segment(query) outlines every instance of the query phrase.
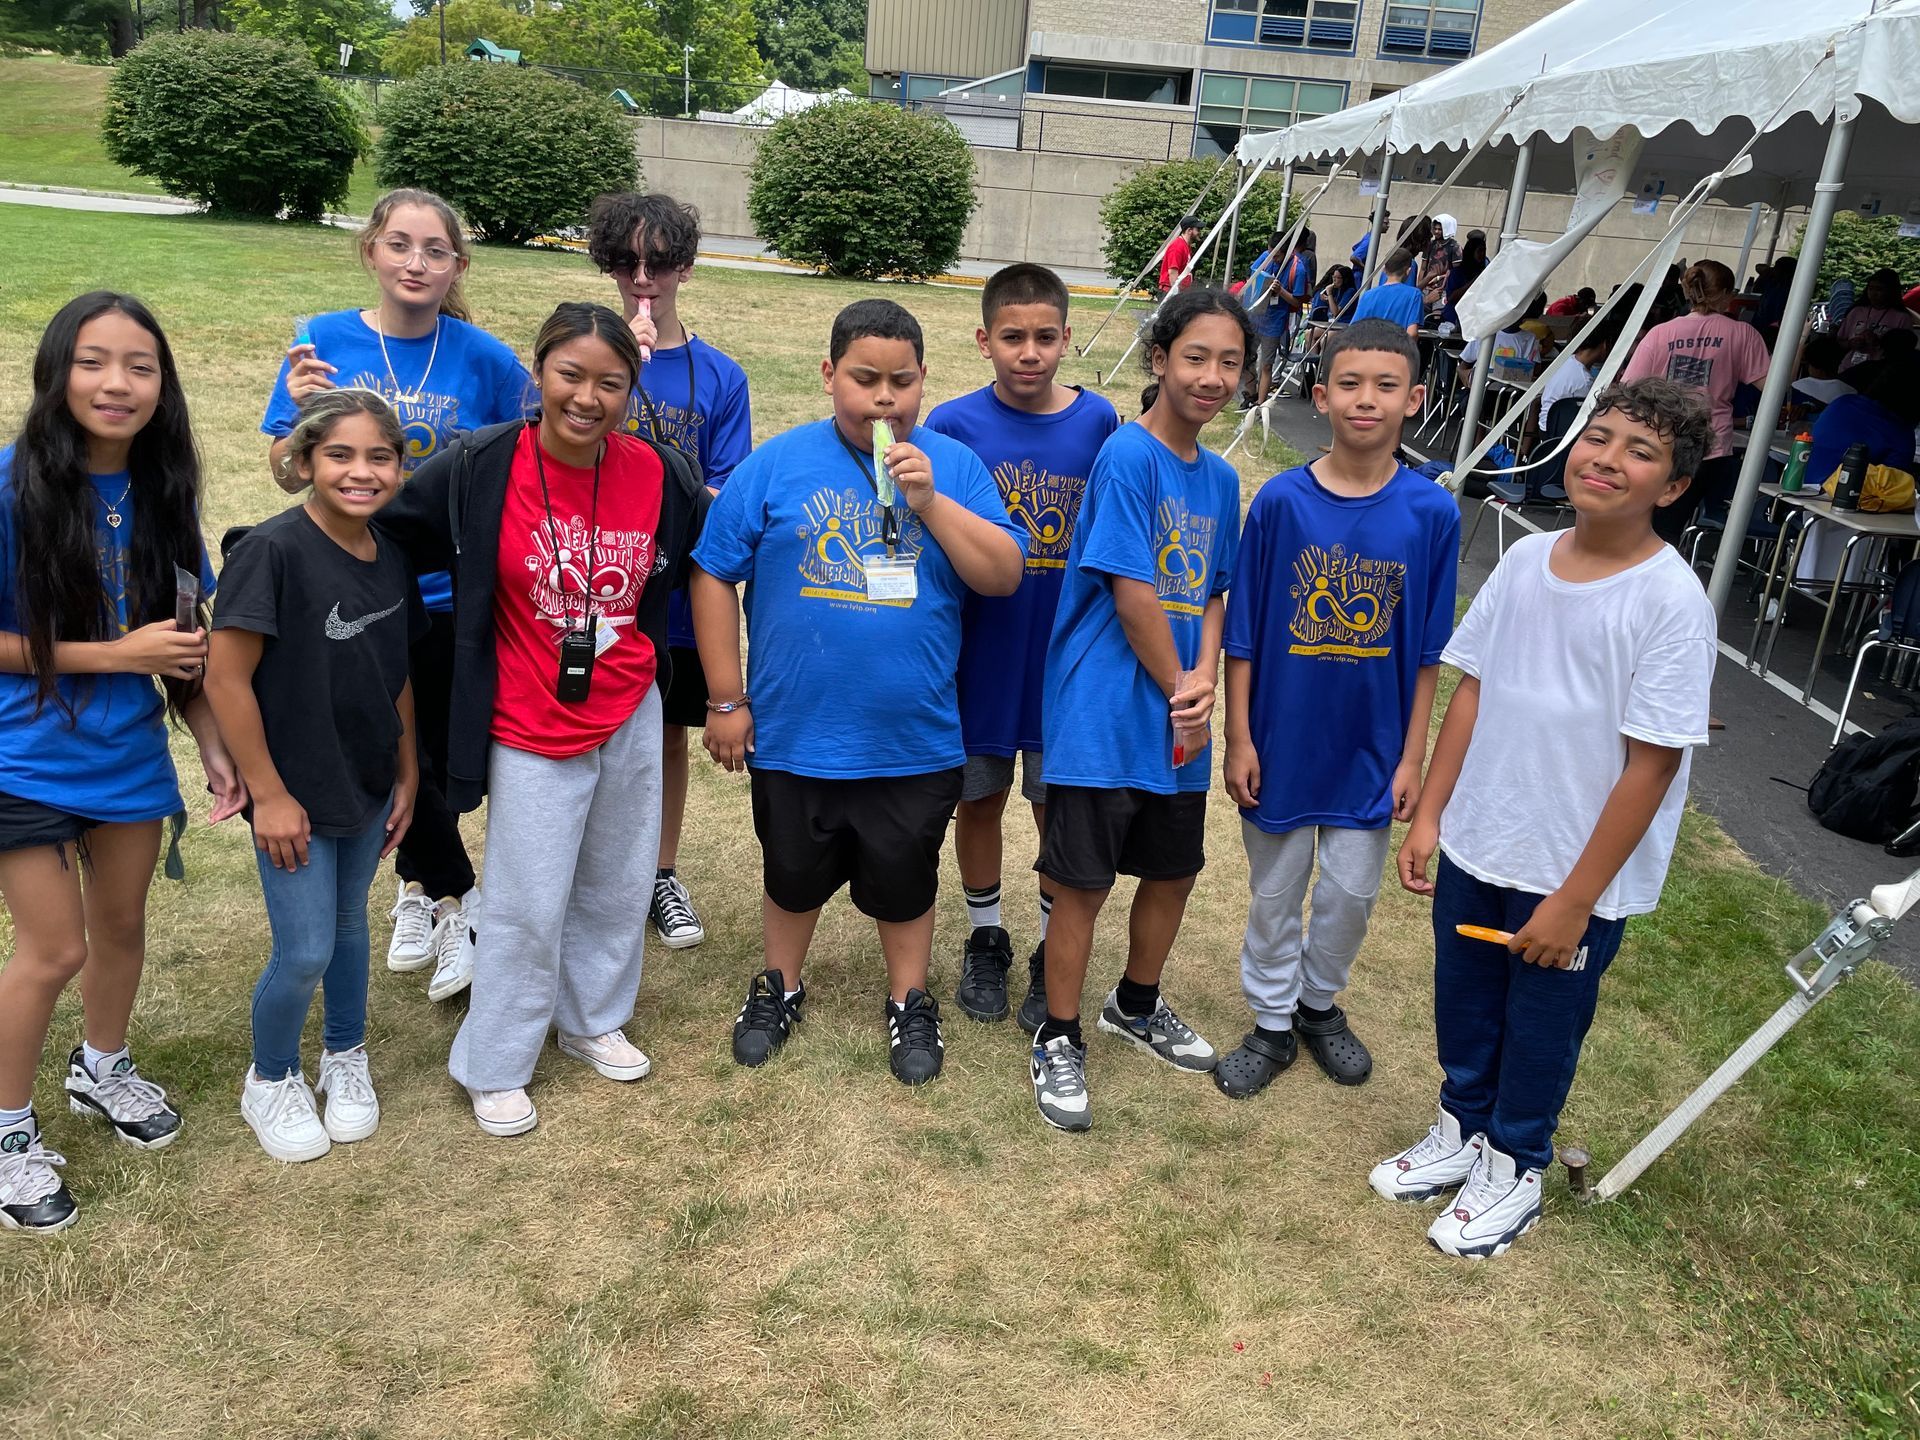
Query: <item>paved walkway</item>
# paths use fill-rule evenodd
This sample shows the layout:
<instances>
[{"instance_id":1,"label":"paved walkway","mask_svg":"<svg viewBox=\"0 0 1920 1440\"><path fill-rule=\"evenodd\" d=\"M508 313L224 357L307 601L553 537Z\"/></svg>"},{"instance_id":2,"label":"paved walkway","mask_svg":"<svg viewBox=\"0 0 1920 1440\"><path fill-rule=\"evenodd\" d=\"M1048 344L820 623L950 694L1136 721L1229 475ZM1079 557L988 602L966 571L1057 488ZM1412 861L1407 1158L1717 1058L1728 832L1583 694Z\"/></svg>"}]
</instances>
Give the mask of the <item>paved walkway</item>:
<instances>
[{"instance_id":1,"label":"paved walkway","mask_svg":"<svg viewBox=\"0 0 1920 1440\"><path fill-rule=\"evenodd\" d=\"M163 196L153 197L83 191L53 187L31 187L0 184L0 202L70 210L157 215L175 215L196 213L200 208L196 203Z\"/></svg>"}]
</instances>

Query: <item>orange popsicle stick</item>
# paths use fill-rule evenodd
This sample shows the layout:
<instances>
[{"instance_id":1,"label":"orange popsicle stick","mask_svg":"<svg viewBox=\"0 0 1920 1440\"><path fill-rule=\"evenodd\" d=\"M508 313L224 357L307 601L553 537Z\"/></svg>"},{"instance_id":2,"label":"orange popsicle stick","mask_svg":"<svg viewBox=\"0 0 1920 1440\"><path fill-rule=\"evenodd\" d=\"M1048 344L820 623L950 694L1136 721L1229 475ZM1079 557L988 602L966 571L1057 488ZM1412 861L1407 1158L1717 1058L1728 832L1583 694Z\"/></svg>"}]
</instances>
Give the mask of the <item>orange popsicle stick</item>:
<instances>
[{"instance_id":1,"label":"orange popsicle stick","mask_svg":"<svg viewBox=\"0 0 1920 1440\"><path fill-rule=\"evenodd\" d=\"M1513 939L1512 933L1487 927L1463 924L1456 926L1456 933L1462 937L1503 945L1509 945Z\"/></svg>"}]
</instances>

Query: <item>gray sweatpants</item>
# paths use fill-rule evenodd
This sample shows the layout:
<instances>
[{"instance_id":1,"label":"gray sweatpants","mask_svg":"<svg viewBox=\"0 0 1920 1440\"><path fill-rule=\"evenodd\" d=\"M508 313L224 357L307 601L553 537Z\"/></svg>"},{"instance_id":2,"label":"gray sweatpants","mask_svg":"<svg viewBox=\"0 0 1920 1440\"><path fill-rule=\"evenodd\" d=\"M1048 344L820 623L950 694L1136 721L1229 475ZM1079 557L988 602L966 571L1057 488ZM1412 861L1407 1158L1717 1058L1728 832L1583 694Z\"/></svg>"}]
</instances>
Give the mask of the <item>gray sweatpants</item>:
<instances>
[{"instance_id":1,"label":"gray sweatpants","mask_svg":"<svg viewBox=\"0 0 1920 1440\"><path fill-rule=\"evenodd\" d=\"M1290 1031L1297 1006L1328 1009L1337 993L1345 989L1379 892L1391 831L1308 826L1275 836L1243 819L1243 838L1250 862L1251 902L1241 957L1243 989L1259 1026ZM1302 909L1315 859L1317 837L1320 876L1313 886L1311 927L1306 926Z\"/></svg>"},{"instance_id":2,"label":"gray sweatpants","mask_svg":"<svg viewBox=\"0 0 1920 1440\"><path fill-rule=\"evenodd\" d=\"M479 929L469 1010L451 1048L449 1071L460 1084L483 1091L526 1086L550 1029L591 1038L621 1027L632 1017L642 970L644 939L660 832L662 713L658 687L600 748L559 761L495 743L490 751L484 913Z\"/></svg>"}]
</instances>

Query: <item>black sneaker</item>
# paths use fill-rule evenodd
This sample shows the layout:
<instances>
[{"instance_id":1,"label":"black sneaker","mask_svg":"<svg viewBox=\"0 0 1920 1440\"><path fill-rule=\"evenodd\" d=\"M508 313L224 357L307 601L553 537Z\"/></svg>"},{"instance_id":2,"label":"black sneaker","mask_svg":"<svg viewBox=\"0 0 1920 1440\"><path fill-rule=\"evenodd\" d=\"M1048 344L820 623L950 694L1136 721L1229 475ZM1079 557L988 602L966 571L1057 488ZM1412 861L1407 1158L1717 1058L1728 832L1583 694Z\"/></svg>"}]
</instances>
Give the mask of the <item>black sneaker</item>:
<instances>
[{"instance_id":1,"label":"black sneaker","mask_svg":"<svg viewBox=\"0 0 1920 1440\"><path fill-rule=\"evenodd\" d=\"M895 1004L889 996L885 1004L890 1043L890 1068L895 1078L905 1085L918 1085L936 1078L942 1070L944 1046L940 1028L938 1002L918 988L910 990L903 1004Z\"/></svg>"},{"instance_id":2,"label":"black sneaker","mask_svg":"<svg viewBox=\"0 0 1920 1440\"><path fill-rule=\"evenodd\" d=\"M995 926L973 928L965 948L961 977L955 996L956 1004L971 1019L982 1022L997 1022L1007 1018L1009 1011L1007 977L1012 961L1012 947L1006 929Z\"/></svg>"},{"instance_id":3,"label":"black sneaker","mask_svg":"<svg viewBox=\"0 0 1920 1440\"><path fill-rule=\"evenodd\" d=\"M0 1227L47 1235L67 1227L79 1217L76 1204L56 1172L66 1159L45 1148L31 1112L26 1120L0 1130Z\"/></svg>"},{"instance_id":4,"label":"black sneaker","mask_svg":"<svg viewBox=\"0 0 1920 1440\"><path fill-rule=\"evenodd\" d=\"M123 1142L140 1149L155 1150L168 1146L179 1136L182 1116L168 1104L165 1090L140 1076L129 1053L120 1057L105 1076L95 1079L86 1066L83 1047L76 1047L71 1051L65 1087L72 1113L84 1117L105 1119Z\"/></svg>"},{"instance_id":5,"label":"black sneaker","mask_svg":"<svg viewBox=\"0 0 1920 1440\"><path fill-rule=\"evenodd\" d=\"M1029 1035L1034 1035L1045 1021L1048 1013L1046 994L1044 957L1045 945L1044 939L1036 947L1029 959L1029 987L1018 1011L1017 1022L1021 1029Z\"/></svg>"},{"instance_id":6,"label":"black sneaker","mask_svg":"<svg viewBox=\"0 0 1920 1440\"><path fill-rule=\"evenodd\" d=\"M766 1063L788 1039L794 1026L801 1020L801 1008L805 998L804 982L791 1000L786 998L783 978L778 971L768 970L756 976L750 985L749 994L736 1019L732 1034L732 1052L737 1063L751 1068Z\"/></svg>"}]
</instances>

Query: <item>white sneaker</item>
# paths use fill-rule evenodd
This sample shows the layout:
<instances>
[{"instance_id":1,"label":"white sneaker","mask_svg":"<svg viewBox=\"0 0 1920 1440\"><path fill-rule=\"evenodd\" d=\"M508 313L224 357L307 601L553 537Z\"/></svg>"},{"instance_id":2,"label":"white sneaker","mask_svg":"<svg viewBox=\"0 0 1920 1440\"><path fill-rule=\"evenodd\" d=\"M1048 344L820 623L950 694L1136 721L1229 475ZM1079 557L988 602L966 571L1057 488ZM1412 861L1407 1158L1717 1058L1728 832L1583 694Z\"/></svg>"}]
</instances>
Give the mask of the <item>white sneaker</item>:
<instances>
[{"instance_id":1,"label":"white sneaker","mask_svg":"<svg viewBox=\"0 0 1920 1440\"><path fill-rule=\"evenodd\" d=\"M1466 1182L1450 1207L1433 1222L1428 1231L1429 1241L1445 1253L1470 1259L1493 1258L1503 1253L1538 1222L1542 1211L1541 1172L1535 1169L1517 1170L1515 1159L1495 1149L1483 1136L1475 1136L1481 1149Z\"/></svg>"},{"instance_id":2,"label":"white sneaker","mask_svg":"<svg viewBox=\"0 0 1920 1440\"><path fill-rule=\"evenodd\" d=\"M323 1051L314 1088L317 1094L324 1094L326 1100L323 1121L326 1134L334 1143L349 1143L367 1138L377 1129L380 1119L380 1108L371 1080L366 1048L362 1045L338 1054Z\"/></svg>"},{"instance_id":3,"label":"white sneaker","mask_svg":"<svg viewBox=\"0 0 1920 1440\"><path fill-rule=\"evenodd\" d=\"M1374 1192L1390 1200L1431 1203L1465 1182L1479 1155L1485 1137L1477 1135L1463 1140L1457 1120L1441 1107L1437 1121L1424 1138L1411 1147L1375 1165L1368 1179Z\"/></svg>"},{"instance_id":4,"label":"white sneaker","mask_svg":"<svg viewBox=\"0 0 1920 1440\"><path fill-rule=\"evenodd\" d=\"M314 1096L299 1071L273 1083L259 1079L250 1065L243 1086L240 1113L270 1157L292 1164L320 1158L328 1153L332 1143L316 1111Z\"/></svg>"},{"instance_id":5,"label":"white sneaker","mask_svg":"<svg viewBox=\"0 0 1920 1440\"><path fill-rule=\"evenodd\" d=\"M466 990L472 984L476 939L473 927L477 897L477 890L461 901L443 901L436 908L430 950L436 966L427 991L430 1001L443 1001Z\"/></svg>"},{"instance_id":6,"label":"white sneaker","mask_svg":"<svg viewBox=\"0 0 1920 1440\"><path fill-rule=\"evenodd\" d=\"M628 1041L622 1030L617 1029L601 1036L589 1038L561 1034L557 1036L558 1047L564 1054L588 1064L606 1078L618 1081L633 1081L643 1078L650 1072L649 1057Z\"/></svg>"},{"instance_id":7,"label":"white sneaker","mask_svg":"<svg viewBox=\"0 0 1920 1440\"><path fill-rule=\"evenodd\" d=\"M389 971L405 973L423 969L432 959L431 941L435 917L435 904L418 883L401 881L399 885L398 899L390 914L394 923L387 959Z\"/></svg>"},{"instance_id":8,"label":"white sneaker","mask_svg":"<svg viewBox=\"0 0 1920 1440\"><path fill-rule=\"evenodd\" d=\"M469 1087L468 1092L476 1122L486 1134L503 1137L515 1136L531 1130L537 1125L537 1113L524 1088L498 1091L483 1091Z\"/></svg>"},{"instance_id":9,"label":"white sneaker","mask_svg":"<svg viewBox=\"0 0 1920 1440\"><path fill-rule=\"evenodd\" d=\"M18 1230L33 1234L51 1234L66 1228L78 1220L78 1208L56 1170L66 1164L64 1157L44 1147L34 1116L30 1112L26 1119L0 1129L0 1228Z\"/></svg>"}]
</instances>

